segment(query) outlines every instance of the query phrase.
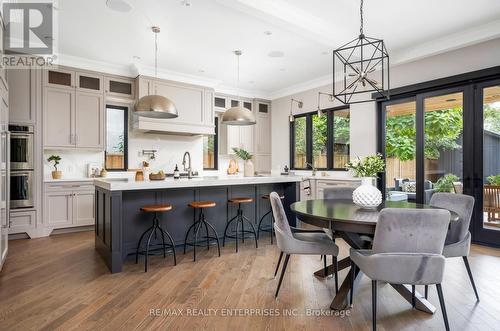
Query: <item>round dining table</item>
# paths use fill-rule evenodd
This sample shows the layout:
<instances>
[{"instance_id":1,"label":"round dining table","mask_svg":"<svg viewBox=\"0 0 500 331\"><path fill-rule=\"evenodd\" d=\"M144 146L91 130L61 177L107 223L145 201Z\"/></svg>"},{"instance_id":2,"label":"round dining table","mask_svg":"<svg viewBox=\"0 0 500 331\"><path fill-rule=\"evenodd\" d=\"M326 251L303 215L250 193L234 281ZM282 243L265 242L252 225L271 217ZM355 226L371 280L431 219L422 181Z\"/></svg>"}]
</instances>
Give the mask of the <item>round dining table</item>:
<instances>
[{"instance_id":1,"label":"round dining table","mask_svg":"<svg viewBox=\"0 0 500 331\"><path fill-rule=\"evenodd\" d=\"M319 227L329 229L334 233L332 239L341 238L351 247L357 249L370 249L375 231L379 213L384 208L430 209L435 208L428 205L402 201L385 201L375 209L364 209L354 204L351 200L329 199L317 199L294 202L290 207L300 221L309 224ZM329 307L335 310L347 309L352 274L350 270ZM428 313L434 313L437 309L417 291L415 297L415 308ZM410 303L412 302L412 294L411 285L391 284L394 289ZM326 270L322 268L313 274L318 277L327 277L334 273L334 265L329 265ZM351 267L351 258L347 257L338 261L338 271ZM354 282L355 289L363 275L357 267ZM450 211L450 223L460 220L458 214Z\"/></svg>"}]
</instances>

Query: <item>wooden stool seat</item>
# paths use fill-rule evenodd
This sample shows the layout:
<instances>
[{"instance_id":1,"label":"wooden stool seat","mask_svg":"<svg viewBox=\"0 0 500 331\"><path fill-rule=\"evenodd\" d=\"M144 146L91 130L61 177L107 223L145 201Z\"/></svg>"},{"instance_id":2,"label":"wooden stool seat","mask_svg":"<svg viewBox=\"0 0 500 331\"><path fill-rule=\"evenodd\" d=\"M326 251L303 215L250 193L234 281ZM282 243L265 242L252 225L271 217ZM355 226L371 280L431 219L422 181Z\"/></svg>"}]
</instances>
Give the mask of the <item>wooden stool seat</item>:
<instances>
[{"instance_id":1,"label":"wooden stool seat","mask_svg":"<svg viewBox=\"0 0 500 331\"><path fill-rule=\"evenodd\" d=\"M172 205L168 204L162 204L160 205L147 205L140 208L141 211L146 212L164 212L172 210Z\"/></svg>"},{"instance_id":2,"label":"wooden stool seat","mask_svg":"<svg viewBox=\"0 0 500 331\"><path fill-rule=\"evenodd\" d=\"M216 203L212 201L196 201L189 203L189 205L187 206L194 208L206 208L215 207L216 205Z\"/></svg>"},{"instance_id":3,"label":"wooden stool seat","mask_svg":"<svg viewBox=\"0 0 500 331\"><path fill-rule=\"evenodd\" d=\"M253 202L253 200L252 198L244 197L241 197L237 198L233 198L228 200L229 203L235 204L248 203Z\"/></svg>"},{"instance_id":4,"label":"wooden stool seat","mask_svg":"<svg viewBox=\"0 0 500 331\"><path fill-rule=\"evenodd\" d=\"M265 195L264 196L263 194L262 199L266 200L270 200L270 195L268 194ZM281 195L279 198L282 200L285 198L284 195Z\"/></svg>"}]
</instances>

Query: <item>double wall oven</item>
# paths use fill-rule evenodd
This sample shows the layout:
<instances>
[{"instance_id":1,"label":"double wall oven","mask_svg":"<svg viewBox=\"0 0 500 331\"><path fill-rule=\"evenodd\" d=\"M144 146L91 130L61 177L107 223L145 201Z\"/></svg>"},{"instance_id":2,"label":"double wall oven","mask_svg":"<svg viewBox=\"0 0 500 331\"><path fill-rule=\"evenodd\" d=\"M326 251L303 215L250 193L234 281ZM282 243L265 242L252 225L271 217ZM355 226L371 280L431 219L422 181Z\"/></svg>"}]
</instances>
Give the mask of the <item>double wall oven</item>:
<instances>
[{"instance_id":1,"label":"double wall oven","mask_svg":"<svg viewBox=\"0 0 500 331\"><path fill-rule=\"evenodd\" d=\"M10 145L10 167L11 171L10 180L10 205L11 209L30 208L34 206L33 194L34 158L34 139L33 126L28 126L10 125L9 130L11 134Z\"/></svg>"}]
</instances>

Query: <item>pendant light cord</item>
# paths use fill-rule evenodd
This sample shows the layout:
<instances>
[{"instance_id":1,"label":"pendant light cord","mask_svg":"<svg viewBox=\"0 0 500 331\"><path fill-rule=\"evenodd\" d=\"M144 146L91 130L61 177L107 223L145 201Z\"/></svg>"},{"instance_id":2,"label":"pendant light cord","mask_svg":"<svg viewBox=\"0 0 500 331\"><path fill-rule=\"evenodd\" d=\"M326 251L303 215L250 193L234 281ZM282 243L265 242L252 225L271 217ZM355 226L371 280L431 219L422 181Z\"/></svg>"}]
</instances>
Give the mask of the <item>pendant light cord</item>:
<instances>
[{"instance_id":1,"label":"pendant light cord","mask_svg":"<svg viewBox=\"0 0 500 331\"><path fill-rule=\"evenodd\" d=\"M157 74L158 56L158 34L159 33L155 32L155 80L157 80Z\"/></svg>"},{"instance_id":2,"label":"pendant light cord","mask_svg":"<svg viewBox=\"0 0 500 331\"><path fill-rule=\"evenodd\" d=\"M363 15L363 8L364 0L361 0L360 3L360 35L363 35L363 28L364 24Z\"/></svg>"}]
</instances>

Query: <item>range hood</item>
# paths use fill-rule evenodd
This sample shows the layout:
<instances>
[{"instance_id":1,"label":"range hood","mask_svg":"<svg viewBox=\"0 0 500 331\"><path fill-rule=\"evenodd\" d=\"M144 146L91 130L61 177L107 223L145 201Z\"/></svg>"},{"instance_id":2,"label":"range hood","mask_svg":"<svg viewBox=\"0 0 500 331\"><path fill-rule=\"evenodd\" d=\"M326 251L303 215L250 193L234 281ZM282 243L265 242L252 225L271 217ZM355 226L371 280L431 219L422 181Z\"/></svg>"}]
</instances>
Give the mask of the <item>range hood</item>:
<instances>
[{"instance_id":1,"label":"range hood","mask_svg":"<svg viewBox=\"0 0 500 331\"><path fill-rule=\"evenodd\" d=\"M133 115L132 128L135 131L149 133L161 134L182 135L190 136L197 135L215 135L215 125L199 125L191 123L185 124L169 119L159 119L142 117L142 116Z\"/></svg>"}]
</instances>

